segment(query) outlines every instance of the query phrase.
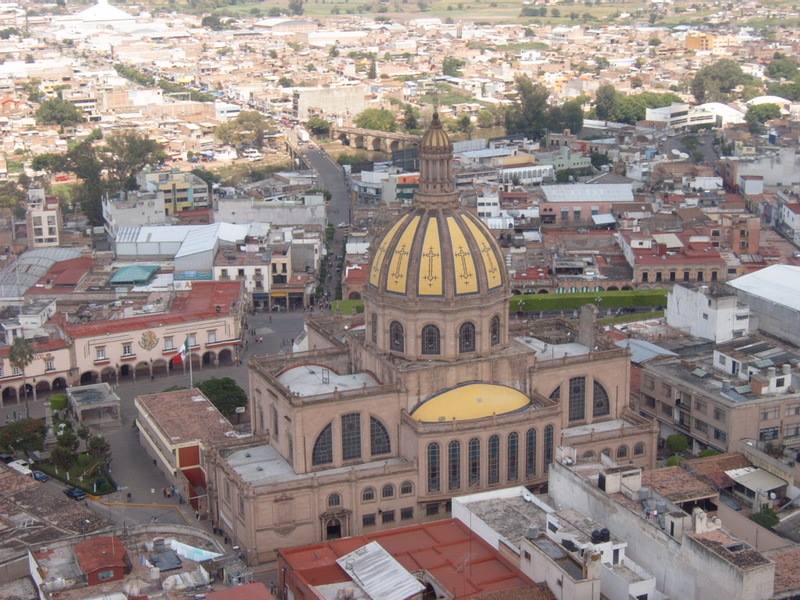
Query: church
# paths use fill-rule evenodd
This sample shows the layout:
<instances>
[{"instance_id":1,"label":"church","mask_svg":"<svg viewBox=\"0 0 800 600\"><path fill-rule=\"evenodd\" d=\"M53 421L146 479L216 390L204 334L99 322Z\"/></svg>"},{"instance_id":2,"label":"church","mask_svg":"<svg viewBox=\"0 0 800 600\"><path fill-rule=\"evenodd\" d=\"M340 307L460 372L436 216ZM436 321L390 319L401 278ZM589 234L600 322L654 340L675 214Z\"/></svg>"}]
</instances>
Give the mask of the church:
<instances>
[{"instance_id":1,"label":"church","mask_svg":"<svg viewBox=\"0 0 800 600\"><path fill-rule=\"evenodd\" d=\"M396 219L374 245L364 295L364 314L358 321L332 317L311 318L306 325L308 351L285 356L254 357L249 362L249 411L254 435L211 448L206 457L210 520L239 546L251 565L274 560L277 549L448 517L453 496L522 484L534 490L545 490L549 466L565 448L573 460L596 460L601 453L620 464L654 467L657 430L629 408L629 353L606 340L596 323L594 306L584 307L578 323L557 319L511 320L509 313L509 278L501 250L491 233L476 216L461 207L452 169L452 144L436 114L420 145L420 185L411 208Z\"/></svg>"}]
</instances>

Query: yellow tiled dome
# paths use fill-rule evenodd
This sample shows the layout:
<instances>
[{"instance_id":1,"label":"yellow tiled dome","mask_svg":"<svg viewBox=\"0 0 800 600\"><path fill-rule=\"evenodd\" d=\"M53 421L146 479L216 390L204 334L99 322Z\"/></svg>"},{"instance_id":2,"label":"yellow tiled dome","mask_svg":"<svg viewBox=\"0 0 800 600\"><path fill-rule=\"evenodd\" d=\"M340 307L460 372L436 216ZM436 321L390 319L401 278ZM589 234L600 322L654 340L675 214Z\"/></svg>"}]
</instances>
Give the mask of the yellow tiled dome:
<instances>
[{"instance_id":1,"label":"yellow tiled dome","mask_svg":"<svg viewBox=\"0 0 800 600\"><path fill-rule=\"evenodd\" d=\"M421 141L421 150L445 151L452 152L452 144L447 134L444 129L436 111L433 115L432 121L429 128L424 135Z\"/></svg>"},{"instance_id":2,"label":"yellow tiled dome","mask_svg":"<svg viewBox=\"0 0 800 600\"><path fill-rule=\"evenodd\" d=\"M420 405L412 412L411 417L418 422L434 422L477 419L514 412L528 406L530 401L526 395L517 390L507 386L491 384L466 384L437 394Z\"/></svg>"},{"instance_id":3,"label":"yellow tiled dome","mask_svg":"<svg viewBox=\"0 0 800 600\"><path fill-rule=\"evenodd\" d=\"M377 245L370 267L369 284L383 292L393 294L422 297L448 297L489 292L504 287L506 275L501 252L494 238L478 218L459 208L416 208L397 219Z\"/></svg>"}]
</instances>

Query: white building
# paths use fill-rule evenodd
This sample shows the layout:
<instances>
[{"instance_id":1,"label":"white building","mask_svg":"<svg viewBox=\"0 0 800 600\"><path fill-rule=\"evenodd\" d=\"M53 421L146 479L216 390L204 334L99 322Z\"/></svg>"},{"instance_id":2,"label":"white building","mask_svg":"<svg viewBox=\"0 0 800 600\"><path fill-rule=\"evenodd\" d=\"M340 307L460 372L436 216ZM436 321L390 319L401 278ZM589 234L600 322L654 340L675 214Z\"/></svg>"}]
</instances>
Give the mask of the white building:
<instances>
[{"instance_id":1,"label":"white building","mask_svg":"<svg viewBox=\"0 0 800 600\"><path fill-rule=\"evenodd\" d=\"M131 191L126 194L122 193L115 197L107 195L102 199L102 210L106 232L111 239L115 238L120 228L127 227L135 227L147 225L159 225L167 222L164 194L160 191Z\"/></svg>"},{"instance_id":2,"label":"white building","mask_svg":"<svg viewBox=\"0 0 800 600\"><path fill-rule=\"evenodd\" d=\"M719 288L710 288L706 286L693 287L675 284L668 296L666 315L668 325L694 336L720 343L745 335L749 332L750 320L750 312L748 307L740 302L735 293Z\"/></svg>"},{"instance_id":3,"label":"white building","mask_svg":"<svg viewBox=\"0 0 800 600\"><path fill-rule=\"evenodd\" d=\"M316 225L323 227L327 224L326 208L323 194L306 194L300 197L292 198L284 196L276 199L240 198L218 198L214 221L238 224L261 223L268 223L275 227L295 225L299 226Z\"/></svg>"},{"instance_id":4,"label":"white building","mask_svg":"<svg viewBox=\"0 0 800 600\"><path fill-rule=\"evenodd\" d=\"M526 185L540 184L546 181L553 181L555 177L555 168L551 163L546 165L532 165L502 168L498 169L498 178L499 182L507 184Z\"/></svg>"}]
</instances>

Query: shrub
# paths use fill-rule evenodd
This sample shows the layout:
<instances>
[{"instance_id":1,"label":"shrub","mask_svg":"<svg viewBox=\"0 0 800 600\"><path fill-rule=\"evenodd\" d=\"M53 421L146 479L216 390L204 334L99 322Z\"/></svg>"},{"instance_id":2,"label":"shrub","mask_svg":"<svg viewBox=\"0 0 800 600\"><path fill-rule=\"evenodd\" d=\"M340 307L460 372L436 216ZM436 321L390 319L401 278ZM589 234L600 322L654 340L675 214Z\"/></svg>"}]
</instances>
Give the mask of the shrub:
<instances>
[{"instance_id":1,"label":"shrub","mask_svg":"<svg viewBox=\"0 0 800 600\"><path fill-rule=\"evenodd\" d=\"M758 513L755 513L750 517L753 521L766 528L771 529L778 524L780 520L775 511L769 505L763 505Z\"/></svg>"},{"instance_id":2,"label":"shrub","mask_svg":"<svg viewBox=\"0 0 800 600\"><path fill-rule=\"evenodd\" d=\"M50 396L50 403L52 411L58 411L66 409L68 404L68 399L66 394L61 393L57 393Z\"/></svg>"},{"instance_id":3,"label":"shrub","mask_svg":"<svg viewBox=\"0 0 800 600\"><path fill-rule=\"evenodd\" d=\"M669 436L666 441L666 445L670 452L674 454L682 453L687 451L689 444L688 439L684 435L680 434L675 434Z\"/></svg>"},{"instance_id":4,"label":"shrub","mask_svg":"<svg viewBox=\"0 0 800 600\"><path fill-rule=\"evenodd\" d=\"M682 462L684 458L676 454L671 456L667 459L666 464L669 467L679 466Z\"/></svg>"}]
</instances>

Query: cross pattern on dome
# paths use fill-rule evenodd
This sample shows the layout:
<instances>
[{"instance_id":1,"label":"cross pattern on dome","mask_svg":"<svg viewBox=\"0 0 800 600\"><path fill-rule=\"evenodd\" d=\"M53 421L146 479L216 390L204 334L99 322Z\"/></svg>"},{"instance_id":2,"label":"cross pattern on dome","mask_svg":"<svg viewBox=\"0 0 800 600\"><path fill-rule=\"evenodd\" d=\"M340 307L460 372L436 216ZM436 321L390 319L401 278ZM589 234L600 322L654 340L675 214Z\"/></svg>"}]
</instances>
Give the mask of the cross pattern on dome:
<instances>
[{"instance_id":1,"label":"cross pattern on dome","mask_svg":"<svg viewBox=\"0 0 800 600\"><path fill-rule=\"evenodd\" d=\"M396 251L398 258L395 271L392 274L392 276L397 282L403 275L402 271L403 259L410 253L405 249L405 245Z\"/></svg>"},{"instance_id":2,"label":"cross pattern on dome","mask_svg":"<svg viewBox=\"0 0 800 600\"><path fill-rule=\"evenodd\" d=\"M467 258L470 257L470 252L461 246L459 246L459 251L453 255L461 259L462 273L458 276L466 281L470 279L472 275L469 271L467 264Z\"/></svg>"},{"instance_id":3,"label":"cross pattern on dome","mask_svg":"<svg viewBox=\"0 0 800 600\"><path fill-rule=\"evenodd\" d=\"M481 249L481 253L486 255L486 262L489 266L488 272L494 274L497 270L494 259L492 260L491 248L484 242Z\"/></svg>"},{"instance_id":4,"label":"cross pattern on dome","mask_svg":"<svg viewBox=\"0 0 800 600\"><path fill-rule=\"evenodd\" d=\"M434 272L434 259L440 255L434 251L434 247L432 245L427 252L422 256L428 259L428 268L427 273L424 278L430 286L437 278Z\"/></svg>"}]
</instances>

